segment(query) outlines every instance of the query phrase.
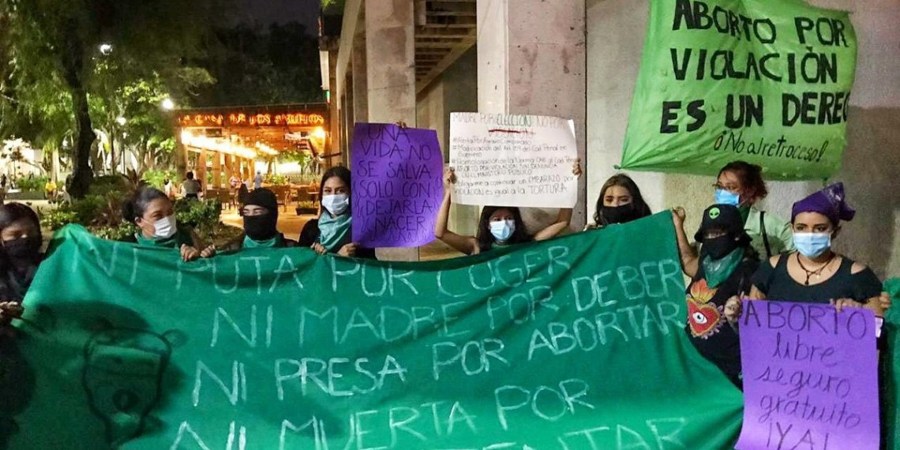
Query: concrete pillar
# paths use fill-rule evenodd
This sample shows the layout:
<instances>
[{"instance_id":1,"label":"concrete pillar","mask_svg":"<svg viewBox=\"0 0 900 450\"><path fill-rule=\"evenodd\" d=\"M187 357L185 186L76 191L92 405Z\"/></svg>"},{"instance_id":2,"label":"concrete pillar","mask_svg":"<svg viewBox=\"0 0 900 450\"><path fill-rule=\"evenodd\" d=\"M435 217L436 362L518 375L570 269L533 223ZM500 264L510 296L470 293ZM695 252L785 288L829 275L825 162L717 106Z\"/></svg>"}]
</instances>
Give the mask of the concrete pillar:
<instances>
[{"instance_id":1,"label":"concrete pillar","mask_svg":"<svg viewBox=\"0 0 900 450\"><path fill-rule=\"evenodd\" d=\"M585 153L586 137L586 97L585 0L477 0L478 108L480 112L489 113L546 115L574 119L579 153L584 168L587 164ZM579 197L573 216L571 229L579 230L584 226L586 217L585 180L583 175L579 185ZM555 219L556 210L524 210L530 230L535 230Z\"/></svg>"},{"instance_id":2,"label":"concrete pillar","mask_svg":"<svg viewBox=\"0 0 900 450\"><path fill-rule=\"evenodd\" d=\"M370 122L389 123L401 121L415 127L416 118L415 41L414 12L414 0L395 0L388 2L381 0L365 0L364 16L365 38L365 91L354 91L354 97L359 97L362 92L367 92L367 110L366 120ZM378 249L378 258L384 260L418 261L419 253L417 248L401 249ZM358 73L363 71L354 66L354 84Z\"/></svg>"},{"instance_id":3,"label":"concrete pillar","mask_svg":"<svg viewBox=\"0 0 900 450\"><path fill-rule=\"evenodd\" d=\"M218 152L213 152L211 156L212 156L212 169L213 173L212 184L213 185L209 187L222 188L222 154Z\"/></svg>"},{"instance_id":4,"label":"concrete pillar","mask_svg":"<svg viewBox=\"0 0 900 450\"><path fill-rule=\"evenodd\" d=\"M208 188L206 180L207 165L208 155L208 150L205 149L201 149L197 162L197 167L195 173L195 179L199 181L204 191Z\"/></svg>"},{"instance_id":5,"label":"concrete pillar","mask_svg":"<svg viewBox=\"0 0 900 450\"><path fill-rule=\"evenodd\" d=\"M351 88L352 92L351 101L352 105L347 105L352 110L352 122L368 122L368 93L366 47L366 40L365 33L361 33L356 36L351 57L352 73L352 84ZM346 123L350 130L351 140L354 123Z\"/></svg>"}]
</instances>

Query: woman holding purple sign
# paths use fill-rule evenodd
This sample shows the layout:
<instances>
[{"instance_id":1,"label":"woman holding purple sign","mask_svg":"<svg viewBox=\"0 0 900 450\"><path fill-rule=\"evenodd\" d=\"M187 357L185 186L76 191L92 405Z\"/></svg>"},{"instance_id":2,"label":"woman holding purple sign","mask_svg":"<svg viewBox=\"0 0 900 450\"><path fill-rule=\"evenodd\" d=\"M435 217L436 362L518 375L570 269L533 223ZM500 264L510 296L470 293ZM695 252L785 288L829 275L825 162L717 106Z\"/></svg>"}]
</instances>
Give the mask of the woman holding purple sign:
<instances>
[{"instance_id":1,"label":"woman holding purple sign","mask_svg":"<svg viewBox=\"0 0 900 450\"><path fill-rule=\"evenodd\" d=\"M467 255L474 255L500 247L529 242L546 240L554 237L569 227L573 211L572 208L560 208L556 221L533 235L527 232L519 207L492 206L485 206L482 210L475 236L463 236L448 230L447 226L451 201L451 192L456 179L452 168L447 168L444 175L444 198L435 223L435 237L451 247ZM582 173L579 159L573 169L573 174L579 177Z\"/></svg>"},{"instance_id":2,"label":"woman holding purple sign","mask_svg":"<svg viewBox=\"0 0 900 450\"><path fill-rule=\"evenodd\" d=\"M361 247L352 242L351 229L351 210L350 199L351 173L349 169L341 166L336 166L326 171L323 175L320 186L321 210L319 218L311 220L304 225L299 237L299 245L311 248L319 254L332 253L342 256L375 259L375 249Z\"/></svg>"},{"instance_id":3,"label":"woman holding purple sign","mask_svg":"<svg viewBox=\"0 0 900 450\"><path fill-rule=\"evenodd\" d=\"M868 307L880 316L882 312L880 297L882 285L872 270L867 267L833 251L831 242L840 232L840 222L854 219L855 211L846 203L843 184L835 183L793 204L791 221L793 234L793 242L798 251L771 257L768 263L763 263L754 275L750 298L786 301L834 304L839 310L843 307Z\"/></svg>"}]
</instances>

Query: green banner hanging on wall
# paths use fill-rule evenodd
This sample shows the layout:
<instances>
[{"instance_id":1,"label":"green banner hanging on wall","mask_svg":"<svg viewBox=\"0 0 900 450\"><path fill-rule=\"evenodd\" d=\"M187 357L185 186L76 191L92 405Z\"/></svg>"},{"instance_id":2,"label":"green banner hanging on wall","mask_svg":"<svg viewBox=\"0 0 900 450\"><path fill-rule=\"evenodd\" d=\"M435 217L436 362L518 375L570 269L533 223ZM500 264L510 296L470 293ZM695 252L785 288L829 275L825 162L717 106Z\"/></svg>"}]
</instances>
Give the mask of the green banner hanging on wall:
<instances>
[{"instance_id":1,"label":"green banner hanging on wall","mask_svg":"<svg viewBox=\"0 0 900 450\"><path fill-rule=\"evenodd\" d=\"M724 449L735 441L741 422L741 395L714 366L698 355L686 337L684 289L670 213L664 213L622 226L489 252L475 257L423 263L390 263L319 256L306 249L250 250L234 255L182 264L175 252L101 240L75 225L61 231L26 300L26 321L19 324L19 339L4 343L2 409L9 449L127 448L132 449L588 449L593 448Z\"/></svg>"},{"instance_id":2,"label":"green banner hanging on wall","mask_svg":"<svg viewBox=\"0 0 900 450\"><path fill-rule=\"evenodd\" d=\"M768 179L825 179L838 171L846 144L846 127L857 56L856 35L847 13L813 7L800 0L770 1L763 0L653 1L651 5L647 36L629 118L621 167L626 169L715 175L728 161L743 160L763 166Z\"/></svg>"}]
</instances>

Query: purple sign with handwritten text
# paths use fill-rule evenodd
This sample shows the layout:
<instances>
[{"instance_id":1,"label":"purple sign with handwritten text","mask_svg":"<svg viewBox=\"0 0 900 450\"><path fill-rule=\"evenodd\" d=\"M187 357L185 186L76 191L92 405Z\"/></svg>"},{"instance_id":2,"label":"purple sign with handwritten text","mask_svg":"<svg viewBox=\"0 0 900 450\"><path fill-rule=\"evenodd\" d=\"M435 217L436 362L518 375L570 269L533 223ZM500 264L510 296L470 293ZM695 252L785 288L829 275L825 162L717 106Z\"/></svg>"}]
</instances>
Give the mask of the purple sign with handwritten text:
<instances>
[{"instance_id":1,"label":"purple sign with handwritten text","mask_svg":"<svg viewBox=\"0 0 900 450\"><path fill-rule=\"evenodd\" d=\"M740 450L772 449L837 450L877 450L879 446L879 408L874 315L870 310L859 308L844 308L839 314L833 305L745 300L740 325L740 331L745 401L743 428L736 448Z\"/></svg>"},{"instance_id":2,"label":"purple sign with handwritten text","mask_svg":"<svg viewBox=\"0 0 900 450\"><path fill-rule=\"evenodd\" d=\"M434 225L443 197L443 157L435 130L403 128L393 124L358 123L354 129L351 158L352 182L351 190L352 202L352 236L354 242L366 247L414 247L424 245L434 240Z\"/></svg>"}]
</instances>

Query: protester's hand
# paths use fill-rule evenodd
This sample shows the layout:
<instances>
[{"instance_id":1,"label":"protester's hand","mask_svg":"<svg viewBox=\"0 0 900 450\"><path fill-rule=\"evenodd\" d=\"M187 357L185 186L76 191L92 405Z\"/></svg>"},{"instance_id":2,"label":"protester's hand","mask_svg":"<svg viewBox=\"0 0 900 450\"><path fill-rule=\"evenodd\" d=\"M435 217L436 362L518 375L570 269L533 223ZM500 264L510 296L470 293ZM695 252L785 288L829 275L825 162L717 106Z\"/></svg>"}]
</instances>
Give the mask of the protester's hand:
<instances>
[{"instance_id":1,"label":"protester's hand","mask_svg":"<svg viewBox=\"0 0 900 450\"><path fill-rule=\"evenodd\" d=\"M203 258L209 258L215 256L217 252L215 245L210 245L202 250L201 252L200 250L200 257Z\"/></svg>"},{"instance_id":2,"label":"protester's hand","mask_svg":"<svg viewBox=\"0 0 900 450\"><path fill-rule=\"evenodd\" d=\"M448 191L452 189L452 185L457 181L454 169L451 167L447 167L444 172L444 182L445 192L450 192Z\"/></svg>"},{"instance_id":3,"label":"protester's hand","mask_svg":"<svg viewBox=\"0 0 900 450\"><path fill-rule=\"evenodd\" d=\"M340 248L338 255L346 257L351 257L355 256L357 249L357 245L354 243L349 243Z\"/></svg>"},{"instance_id":4,"label":"protester's hand","mask_svg":"<svg viewBox=\"0 0 900 450\"><path fill-rule=\"evenodd\" d=\"M581 162L581 158L577 158L573 166L573 173L576 177L580 177L583 173Z\"/></svg>"},{"instance_id":5,"label":"protester's hand","mask_svg":"<svg viewBox=\"0 0 900 450\"><path fill-rule=\"evenodd\" d=\"M890 296L887 292L882 292L879 298L879 303L882 310L885 311L891 306L892 300Z\"/></svg>"},{"instance_id":6,"label":"protester's hand","mask_svg":"<svg viewBox=\"0 0 900 450\"><path fill-rule=\"evenodd\" d=\"M729 324L736 325L740 317L742 309L742 303L741 299L737 296L731 296L726 302L724 309L724 313L725 317Z\"/></svg>"},{"instance_id":7,"label":"protester's hand","mask_svg":"<svg viewBox=\"0 0 900 450\"><path fill-rule=\"evenodd\" d=\"M830 300L830 304L834 306L837 312L839 313L845 308L862 308L866 305L851 299L845 298L835 300L834 299Z\"/></svg>"},{"instance_id":8,"label":"protester's hand","mask_svg":"<svg viewBox=\"0 0 900 450\"><path fill-rule=\"evenodd\" d=\"M317 253L321 255L323 255L327 253L327 249L321 244L317 242L316 242L312 244L310 248Z\"/></svg>"},{"instance_id":9,"label":"protester's hand","mask_svg":"<svg viewBox=\"0 0 900 450\"><path fill-rule=\"evenodd\" d=\"M683 228L684 221L686 217L685 209L679 205L678 207L672 208L672 212L673 222L676 228L676 229Z\"/></svg>"},{"instance_id":10,"label":"protester's hand","mask_svg":"<svg viewBox=\"0 0 900 450\"><path fill-rule=\"evenodd\" d=\"M398 127L403 128L408 128L407 123L403 121L399 121L395 123Z\"/></svg>"},{"instance_id":11,"label":"protester's hand","mask_svg":"<svg viewBox=\"0 0 900 450\"><path fill-rule=\"evenodd\" d=\"M4 322L9 320L13 318L20 318L24 310L22 306L17 302L10 302L0 302L0 322Z\"/></svg>"},{"instance_id":12,"label":"protester's hand","mask_svg":"<svg viewBox=\"0 0 900 450\"><path fill-rule=\"evenodd\" d=\"M182 258L184 262L192 261L197 259L201 256L200 251L193 247L183 243L180 249L180 253Z\"/></svg>"}]
</instances>

